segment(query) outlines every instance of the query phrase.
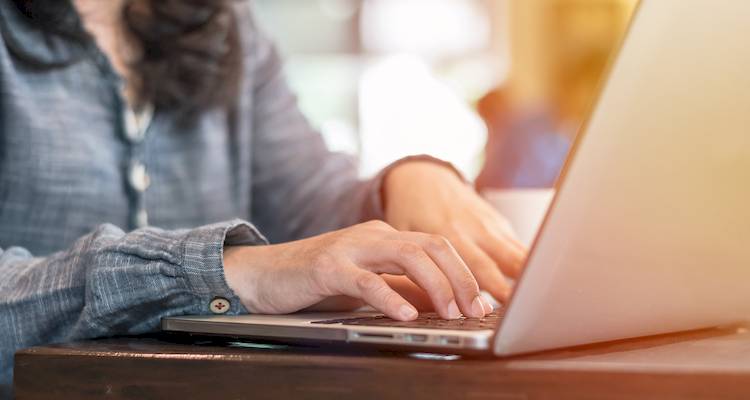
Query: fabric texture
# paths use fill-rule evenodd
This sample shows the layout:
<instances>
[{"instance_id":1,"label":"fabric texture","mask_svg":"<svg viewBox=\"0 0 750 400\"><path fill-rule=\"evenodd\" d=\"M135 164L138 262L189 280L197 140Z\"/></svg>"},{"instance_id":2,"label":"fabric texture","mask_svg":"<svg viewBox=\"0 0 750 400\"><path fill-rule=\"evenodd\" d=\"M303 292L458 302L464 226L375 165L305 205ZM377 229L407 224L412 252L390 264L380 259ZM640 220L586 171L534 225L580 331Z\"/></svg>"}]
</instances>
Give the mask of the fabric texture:
<instances>
[{"instance_id":1,"label":"fabric texture","mask_svg":"<svg viewBox=\"0 0 750 400\"><path fill-rule=\"evenodd\" d=\"M119 90L120 79L93 40L80 44L41 35L9 0L0 3L0 274L0 382L7 390L12 380L12 357L16 350L33 345L158 330L161 317L185 314L209 314L209 302L217 296L231 300L230 315L246 312L224 279L222 261L223 243L255 245L299 239L382 216L379 192L383 173L371 180L359 180L352 158L328 151L321 137L303 117L283 76L281 60L269 39L257 29L247 2L236 2L244 53L240 95L232 107L204 112L189 126L182 126L170 112L156 109L144 136L135 141L128 133L126 108ZM143 166L149 178L147 190L132 182L132 163ZM137 229L146 220L137 214L142 211L148 214L148 226Z\"/></svg>"}]
</instances>

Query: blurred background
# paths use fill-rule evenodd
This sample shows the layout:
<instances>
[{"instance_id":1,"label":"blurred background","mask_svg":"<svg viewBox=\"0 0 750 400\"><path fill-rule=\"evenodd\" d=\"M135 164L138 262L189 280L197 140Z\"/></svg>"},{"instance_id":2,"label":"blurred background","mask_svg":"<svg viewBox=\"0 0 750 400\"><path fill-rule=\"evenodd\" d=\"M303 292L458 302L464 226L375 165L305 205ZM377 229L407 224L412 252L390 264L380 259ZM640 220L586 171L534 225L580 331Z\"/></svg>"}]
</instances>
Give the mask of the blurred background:
<instances>
[{"instance_id":1,"label":"blurred background","mask_svg":"<svg viewBox=\"0 0 750 400\"><path fill-rule=\"evenodd\" d=\"M452 162L481 189L539 188L552 187L575 134L593 101L606 64L625 30L637 0L255 0L260 25L275 38L287 63L287 76L298 95L302 109L321 132L330 148L359 156L363 176L369 176L396 159L409 154L428 153Z\"/></svg>"}]
</instances>

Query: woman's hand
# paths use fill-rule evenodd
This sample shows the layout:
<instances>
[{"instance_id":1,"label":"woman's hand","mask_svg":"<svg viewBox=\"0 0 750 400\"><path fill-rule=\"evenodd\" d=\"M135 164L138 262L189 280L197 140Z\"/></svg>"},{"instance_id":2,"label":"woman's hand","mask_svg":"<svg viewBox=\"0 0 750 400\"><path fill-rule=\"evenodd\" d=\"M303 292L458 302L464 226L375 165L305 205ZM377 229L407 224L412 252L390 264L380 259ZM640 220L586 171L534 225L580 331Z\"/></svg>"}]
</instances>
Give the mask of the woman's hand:
<instances>
[{"instance_id":1,"label":"woman's hand","mask_svg":"<svg viewBox=\"0 0 750 400\"><path fill-rule=\"evenodd\" d=\"M464 314L471 317L482 317L493 308L480 296L479 287L470 270L447 240L440 236L411 232L399 232L382 221L372 221L348 228L299 241L267 246L227 247L224 251L224 265L227 282L250 312L269 314L289 313L310 307L328 299L341 295L361 300L392 318L400 320L412 320L417 317L417 310L387 284L379 274L404 275L423 289L431 301L434 308L444 319L455 319Z\"/></svg>"},{"instance_id":2,"label":"woman's hand","mask_svg":"<svg viewBox=\"0 0 750 400\"><path fill-rule=\"evenodd\" d=\"M401 231L417 231L446 237L472 271L481 289L486 290L499 301L504 302L510 297L511 288L504 276L517 279L528 251L516 238L508 221L488 204L450 169L428 161L412 161L396 166L386 177L383 188L386 222ZM392 285L404 279L394 279Z\"/></svg>"}]
</instances>

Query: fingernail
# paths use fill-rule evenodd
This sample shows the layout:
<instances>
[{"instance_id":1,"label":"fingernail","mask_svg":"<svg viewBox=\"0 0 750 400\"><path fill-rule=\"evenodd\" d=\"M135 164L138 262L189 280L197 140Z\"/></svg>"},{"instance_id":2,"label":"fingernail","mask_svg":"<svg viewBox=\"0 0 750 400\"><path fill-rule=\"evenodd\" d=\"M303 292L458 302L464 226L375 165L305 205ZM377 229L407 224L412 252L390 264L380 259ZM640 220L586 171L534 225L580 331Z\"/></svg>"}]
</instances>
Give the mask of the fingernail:
<instances>
[{"instance_id":1,"label":"fingernail","mask_svg":"<svg viewBox=\"0 0 750 400\"><path fill-rule=\"evenodd\" d=\"M457 319L461 317L461 313L455 300L453 300L449 303L448 308L448 317L451 319Z\"/></svg>"},{"instance_id":2,"label":"fingernail","mask_svg":"<svg viewBox=\"0 0 750 400\"><path fill-rule=\"evenodd\" d=\"M472 312L474 317L482 317L485 315L485 311L483 305L482 306L482 301L480 296L477 296L472 303Z\"/></svg>"},{"instance_id":3,"label":"fingernail","mask_svg":"<svg viewBox=\"0 0 750 400\"><path fill-rule=\"evenodd\" d=\"M416 318L418 314L417 310L411 306L407 305L402 305L400 308L399 312L403 319L408 320L412 320Z\"/></svg>"},{"instance_id":4,"label":"fingernail","mask_svg":"<svg viewBox=\"0 0 750 400\"><path fill-rule=\"evenodd\" d=\"M488 314L494 311L494 307L493 306L485 297L480 295L481 296L479 296L482 302L483 307L484 307L485 314Z\"/></svg>"}]
</instances>

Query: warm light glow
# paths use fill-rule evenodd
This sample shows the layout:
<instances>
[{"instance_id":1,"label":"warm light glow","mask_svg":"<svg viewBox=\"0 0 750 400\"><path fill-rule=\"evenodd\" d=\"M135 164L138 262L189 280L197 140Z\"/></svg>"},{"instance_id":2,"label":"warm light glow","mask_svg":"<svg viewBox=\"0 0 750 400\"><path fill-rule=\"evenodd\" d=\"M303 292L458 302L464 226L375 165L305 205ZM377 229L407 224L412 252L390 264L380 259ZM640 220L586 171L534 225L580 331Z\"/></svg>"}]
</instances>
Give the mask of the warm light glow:
<instances>
[{"instance_id":1,"label":"warm light glow","mask_svg":"<svg viewBox=\"0 0 750 400\"><path fill-rule=\"evenodd\" d=\"M363 175L371 175L394 160L407 155L426 153L451 161L467 176L473 178L478 172L478 159L486 139L486 127L476 113L446 85L435 78L426 64L417 57L404 55L390 57L368 69L363 76L360 88L360 105L362 148L361 158Z\"/></svg>"}]
</instances>

